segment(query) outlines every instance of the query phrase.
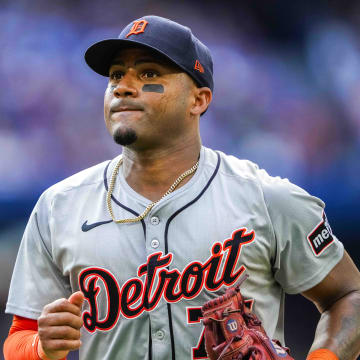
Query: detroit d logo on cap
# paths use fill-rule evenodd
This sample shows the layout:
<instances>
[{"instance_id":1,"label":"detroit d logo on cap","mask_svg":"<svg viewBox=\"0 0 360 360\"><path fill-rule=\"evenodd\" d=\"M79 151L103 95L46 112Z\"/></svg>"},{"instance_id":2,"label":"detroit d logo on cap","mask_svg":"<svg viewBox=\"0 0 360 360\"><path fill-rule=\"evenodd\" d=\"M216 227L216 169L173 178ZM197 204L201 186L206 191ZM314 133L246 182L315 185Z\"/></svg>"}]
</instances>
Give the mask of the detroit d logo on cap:
<instances>
[{"instance_id":1,"label":"detroit d logo on cap","mask_svg":"<svg viewBox=\"0 0 360 360\"><path fill-rule=\"evenodd\" d=\"M137 35L141 33L144 33L146 27L148 23L148 21L144 20L136 20L138 21L134 21L132 26L129 32L126 36L126 38L132 35Z\"/></svg>"}]
</instances>

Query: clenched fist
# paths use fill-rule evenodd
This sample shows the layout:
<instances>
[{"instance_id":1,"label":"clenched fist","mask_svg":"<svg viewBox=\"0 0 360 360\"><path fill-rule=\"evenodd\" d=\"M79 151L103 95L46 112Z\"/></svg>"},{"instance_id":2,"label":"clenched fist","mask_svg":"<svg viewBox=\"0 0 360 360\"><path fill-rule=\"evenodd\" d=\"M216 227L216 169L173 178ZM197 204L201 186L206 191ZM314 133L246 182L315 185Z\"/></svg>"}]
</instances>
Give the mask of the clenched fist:
<instances>
[{"instance_id":1,"label":"clenched fist","mask_svg":"<svg viewBox=\"0 0 360 360\"><path fill-rule=\"evenodd\" d=\"M71 350L77 350L81 346L80 335L80 329L83 325L83 321L81 317L81 310L84 299L83 293L79 291L74 293L67 299L59 299L45 306L38 320L39 347L38 352L41 358L45 356L52 360L64 359Z\"/></svg>"}]
</instances>

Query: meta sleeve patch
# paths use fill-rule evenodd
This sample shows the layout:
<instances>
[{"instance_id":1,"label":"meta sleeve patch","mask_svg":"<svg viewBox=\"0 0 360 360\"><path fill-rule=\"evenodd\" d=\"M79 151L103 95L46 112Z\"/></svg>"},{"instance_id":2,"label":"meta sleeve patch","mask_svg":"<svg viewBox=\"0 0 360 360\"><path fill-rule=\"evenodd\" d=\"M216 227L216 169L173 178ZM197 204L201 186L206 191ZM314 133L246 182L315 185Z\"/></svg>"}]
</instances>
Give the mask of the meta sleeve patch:
<instances>
[{"instance_id":1,"label":"meta sleeve patch","mask_svg":"<svg viewBox=\"0 0 360 360\"><path fill-rule=\"evenodd\" d=\"M325 212L323 212L322 220L312 231L307 237L315 256L319 256L334 240L333 236L332 231L326 217Z\"/></svg>"}]
</instances>

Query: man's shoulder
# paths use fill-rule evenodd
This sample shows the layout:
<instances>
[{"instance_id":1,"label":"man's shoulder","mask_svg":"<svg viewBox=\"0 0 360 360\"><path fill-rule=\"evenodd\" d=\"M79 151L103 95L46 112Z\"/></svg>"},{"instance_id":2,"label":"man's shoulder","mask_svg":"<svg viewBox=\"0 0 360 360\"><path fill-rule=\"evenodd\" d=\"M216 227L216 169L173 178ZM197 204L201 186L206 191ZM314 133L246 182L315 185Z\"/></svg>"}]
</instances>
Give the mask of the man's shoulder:
<instances>
[{"instance_id":1,"label":"man's shoulder","mask_svg":"<svg viewBox=\"0 0 360 360\"><path fill-rule=\"evenodd\" d=\"M233 155L226 154L221 151L215 151L219 154L221 162L219 170L221 174L229 176L236 176L249 179L256 180L259 174L260 169L258 165L251 161L246 159L242 159Z\"/></svg>"},{"instance_id":2,"label":"man's shoulder","mask_svg":"<svg viewBox=\"0 0 360 360\"><path fill-rule=\"evenodd\" d=\"M252 182L254 186L258 187L263 194L265 200L272 202L284 202L288 201L290 197L297 196L302 196L306 197L310 196L304 189L290 181L288 178L282 178L284 177L270 175L266 170L259 167L259 165L249 160L239 158L235 156L226 154L218 151L221 159L221 165L220 172L226 176L231 176L238 177L244 180ZM322 200L317 199L320 204Z\"/></svg>"},{"instance_id":3,"label":"man's shoulder","mask_svg":"<svg viewBox=\"0 0 360 360\"><path fill-rule=\"evenodd\" d=\"M85 187L93 186L97 186L104 182L104 173L111 160L107 160L103 162L90 167L76 173L58 182L46 189L42 195L42 197L50 198L54 198L58 194L82 189Z\"/></svg>"}]
</instances>

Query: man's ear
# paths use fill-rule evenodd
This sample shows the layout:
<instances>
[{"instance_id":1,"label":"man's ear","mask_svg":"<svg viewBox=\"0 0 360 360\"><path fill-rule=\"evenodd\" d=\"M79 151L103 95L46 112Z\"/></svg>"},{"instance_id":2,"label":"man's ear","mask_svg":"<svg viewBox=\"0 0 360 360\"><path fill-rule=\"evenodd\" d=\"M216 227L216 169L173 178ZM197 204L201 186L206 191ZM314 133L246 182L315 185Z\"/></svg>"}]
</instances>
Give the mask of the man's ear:
<instances>
[{"instance_id":1,"label":"man's ear","mask_svg":"<svg viewBox=\"0 0 360 360\"><path fill-rule=\"evenodd\" d=\"M196 88L194 94L194 102L190 110L191 115L200 115L206 111L208 107L212 100L212 93L209 87L202 87L200 88Z\"/></svg>"}]
</instances>

